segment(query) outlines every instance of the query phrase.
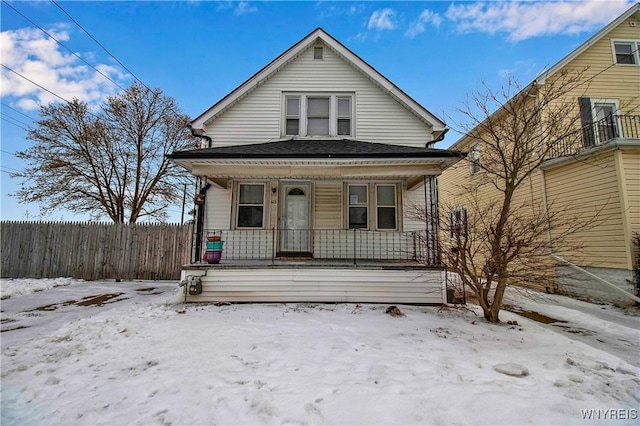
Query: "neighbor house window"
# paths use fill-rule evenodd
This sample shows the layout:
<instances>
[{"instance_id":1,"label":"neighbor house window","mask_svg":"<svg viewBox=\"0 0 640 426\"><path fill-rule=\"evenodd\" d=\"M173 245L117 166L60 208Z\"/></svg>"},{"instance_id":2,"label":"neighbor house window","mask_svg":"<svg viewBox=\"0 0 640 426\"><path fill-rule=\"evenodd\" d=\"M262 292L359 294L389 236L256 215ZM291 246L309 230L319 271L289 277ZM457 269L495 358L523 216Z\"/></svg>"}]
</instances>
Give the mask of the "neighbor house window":
<instances>
[{"instance_id":1,"label":"neighbor house window","mask_svg":"<svg viewBox=\"0 0 640 426\"><path fill-rule=\"evenodd\" d=\"M450 238L454 239L458 238L458 236L462 237L467 235L468 230L467 215L467 211L466 207L459 207L449 211L449 230Z\"/></svg>"},{"instance_id":2,"label":"neighbor house window","mask_svg":"<svg viewBox=\"0 0 640 426\"><path fill-rule=\"evenodd\" d=\"M265 184L239 184L238 206L237 213L237 228L262 228L264 220L264 208L265 188Z\"/></svg>"},{"instance_id":3,"label":"neighbor house window","mask_svg":"<svg viewBox=\"0 0 640 426\"><path fill-rule=\"evenodd\" d=\"M478 144L474 144L476 145L473 145L470 152L469 153L469 157L471 164L471 174L473 174L477 173L481 170L480 161L480 149Z\"/></svg>"},{"instance_id":4,"label":"neighbor house window","mask_svg":"<svg viewBox=\"0 0 640 426\"><path fill-rule=\"evenodd\" d=\"M612 40L614 57L616 64L629 65L640 65L640 55L638 51L640 44L640 40Z\"/></svg>"},{"instance_id":5,"label":"neighbor house window","mask_svg":"<svg viewBox=\"0 0 640 426\"><path fill-rule=\"evenodd\" d=\"M282 128L283 136L355 136L354 115L354 94L332 94L318 93L308 94L286 93L283 98L283 124Z\"/></svg>"},{"instance_id":6,"label":"neighbor house window","mask_svg":"<svg viewBox=\"0 0 640 426\"><path fill-rule=\"evenodd\" d=\"M300 121L300 96L287 96L285 99L286 102L285 135L299 135Z\"/></svg>"},{"instance_id":7,"label":"neighbor house window","mask_svg":"<svg viewBox=\"0 0 640 426\"><path fill-rule=\"evenodd\" d=\"M348 210L349 229L364 228L368 227L368 185L348 185Z\"/></svg>"},{"instance_id":8,"label":"neighbor house window","mask_svg":"<svg viewBox=\"0 0 640 426\"><path fill-rule=\"evenodd\" d=\"M383 230L393 230L397 229L397 208L396 185L376 185L376 204L377 224L377 228Z\"/></svg>"}]
</instances>

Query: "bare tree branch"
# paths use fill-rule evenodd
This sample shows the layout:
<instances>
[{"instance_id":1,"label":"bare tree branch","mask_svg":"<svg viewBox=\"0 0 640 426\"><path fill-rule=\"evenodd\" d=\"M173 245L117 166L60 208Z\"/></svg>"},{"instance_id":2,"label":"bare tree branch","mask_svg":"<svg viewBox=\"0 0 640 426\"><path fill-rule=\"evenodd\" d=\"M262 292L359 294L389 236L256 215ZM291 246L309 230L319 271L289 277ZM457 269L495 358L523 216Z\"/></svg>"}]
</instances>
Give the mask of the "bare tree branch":
<instances>
[{"instance_id":1,"label":"bare tree branch","mask_svg":"<svg viewBox=\"0 0 640 426\"><path fill-rule=\"evenodd\" d=\"M88 105L76 99L66 104L52 104L42 107L37 127L29 132L28 137L35 144L16 155L28 163L24 171L13 175L22 178L20 189L13 195L23 202L40 202L44 214L61 206L76 213L87 213L93 218L108 217L111 221L134 223L142 217L160 220L166 219L166 207L181 200L181 185L188 177L182 169L165 158L168 153L193 147L194 141L188 129L189 117L180 113L175 100L164 95L160 89L150 90L136 84L120 95L107 98L98 113L90 111Z\"/></svg>"}]
</instances>

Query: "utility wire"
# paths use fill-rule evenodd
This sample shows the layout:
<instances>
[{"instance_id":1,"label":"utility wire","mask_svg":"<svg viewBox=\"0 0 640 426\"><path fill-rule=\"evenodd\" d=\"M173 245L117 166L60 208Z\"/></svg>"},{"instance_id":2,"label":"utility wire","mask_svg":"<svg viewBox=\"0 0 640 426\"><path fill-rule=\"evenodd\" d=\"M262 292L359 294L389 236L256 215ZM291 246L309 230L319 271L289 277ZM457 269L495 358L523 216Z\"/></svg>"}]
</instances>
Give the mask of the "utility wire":
<instances>
[{"instance_id":1,"label":"utility wire","mask_svg":"<svg viewBox=\"0 0 640 426\"><path fill-rule=\"evenodd\" d=\"M90 67L108 80L122 90L124 91L127 90L119 84L113 80L108 76L96 68L75 52L55 38L55 37L45 30L32 20L19 11L13 6L6 1L2 0L2 2L9 7L26 20L36 27L53 40L72 54Z\"/></svg>"},{"instance_id":2,"label":"utility wire","mask_svg":"<svg viewBox=\"0 0 640 426\"><path fill-rule=\"evenodd\" d=\"M3 113L0 114L5 116L5 117L10 119L14 121L23 125L27 126L28 128L32 126L31 125L22 121L19 120L3 112Z\"/></svg>"},{"instance_id":3,"label":"utility wire","mask_svg":"<svg viewBox=\"0 0 640 426\"><path fill-rule=\"evenodd\" d=\"M76 20L55 0L49 0L57 7L79 28L99 46L112 58L138 82L145 88L152 93L152 89L148 86L140 79L128 68L114 55L101 43L91 34ZM169 109L176 115L185 115L174 108Z\"/></svg>"},{"instance_id":4,"label":"utility wire","mask_svg":"<svg viewBox=\"0 0 640 426\"><path fill-rule=\"evenodd\" d=\"M57 2L54 0L50 1L56 6L77 26L88 36L97 44L111 57L130 74L134 77L134 79L144 86L148 90L152 90L141 80L116 57L102 44L94 37L81 25Z\"/></svg>"},{"instance_id":5,"label":"utility wire","mask_svg":"<svg viewBox=\"0 0 640 426\"><path fill-rule=\"evenodd\" d=\"M5 65L0 63L0 67L1 66L22 78L27 81L33 84L39 88L47 92L60 99L66 103L71 105L71 102L61 96L46 88L42 86L9 67ZM95 117L96 118L100 118L95 114L87 109L87 113Z\"/></svg>"},{"instance_id":6,"label":"utility wire","mask_svg":"<svg viewBox=\"0 0 640 426\"><path fill-rule=\"evenodd\" d=\"M28 81L43 90L49 93L67 103L71 103L69 101L59 95L44 87L36 83L32 80L26 77L9 67L5 65L0 63L0 65L9 71L17 75L27 81Z\"/></svg>"},{"instance_id":7,"label":"utility wire","mask_svg":"<svg viewBox=\"0 0 640 426\"><path fill-rule=\"evenodd\" d=\"M27 132L29 131L29 129L24 127L9 120L3 116L4 117L0 117L0 119L5 121Z\"/></svg>"},{"instance_id":8,"label":"utility wire","mask_svg":"<svg viewBox=\"0 0 640 426\"><path fill-rule=\"evenodd\" d=\"M5 107L8 108L25 117L28 118L33 121L35 121L37 120L33 118L17 109L12 107L11 106L6 104L3 102L0 103Z\"/></svg>"}]
</instances>

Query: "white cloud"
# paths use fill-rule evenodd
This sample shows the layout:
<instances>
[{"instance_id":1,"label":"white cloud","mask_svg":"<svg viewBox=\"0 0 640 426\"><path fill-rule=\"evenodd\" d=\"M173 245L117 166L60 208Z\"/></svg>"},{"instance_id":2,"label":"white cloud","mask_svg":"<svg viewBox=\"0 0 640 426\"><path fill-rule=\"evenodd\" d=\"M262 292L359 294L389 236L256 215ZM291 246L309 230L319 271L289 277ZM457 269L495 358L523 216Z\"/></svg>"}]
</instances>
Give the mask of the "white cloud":
<instances>
[{"instance_id":1,"label":"white cloud","mask_svg":"<svg viewBox=\"0 0 640 426\"><path fill-rule=\"evenodd\" d=\"M120 90L116 85L64 49L53 40L37 29L23 28L23 29L3 31L0 34L0 56L4 65L12 69L14 73L2 67L2 85L0 89L0 97L12 97L17 98L14 103L25 110L34 110L40 105L61 101L58 97L38 87L35 83L69 101L74 97L89 103L96 103L101 101L107 96ZM116 67L104 64L91 64L99 71L122 86L126 86L127 77ZM71 37L64 26L46 30L61 42L68 41ZM21 74L23 78L15 73Z\"/></svg>"},{"instance_id":2,"label":"white cloud","mask_svg":"<svg viewBox=\"0 0 640 426\"><path fill-rule=\"evenodd\" d=\"M408 29L405 33L406 36L413 38L426 30L426 25L430 24L437 28L442 22L442 17L437 13L435 13L427 9L423 10L417 20L413 21L410 25Z\"/></svg>"},{"instance_id":3,"label":"white cloud","mask_svg":"<svg viewBox=\"0 0 640 426\"><path fill-rule=\"evenodd\" d=\"M452 4L447 11L445 16L456 25L457 30L464 33L475 32L482 32L491 34L500 33L506 33L511 41L518 41L539 36L562 34L576 34L584 32L594 31L609 23L624 11L633 5L633 1L625 0L589 0L577 2L565 1L542 2L516 1L466 4Z\"/></svg>"},{"instance_id":4,"label":"white cloud","mask_svg":"<svg viewBox=\"0 0 640 426\"><path fill-rule=\"evenodd\" d=\"M248 1L240 1L234 11L235 16L240 16L246 14L253 13L258 11L258 8L255 6L250 6Z\"/></svg>"},{"instance_id":5,"label":"white cloud","mask_svg":"<svg viewBox=\"0 0 640 426\"><path fill-rule=\"evenodd\" d=\"M395 15L395 11L389 8L374 11L369 19L368 24L368 29L383 30L392 30L396 28L394 20Z\"/></svg>"}]
</instances>

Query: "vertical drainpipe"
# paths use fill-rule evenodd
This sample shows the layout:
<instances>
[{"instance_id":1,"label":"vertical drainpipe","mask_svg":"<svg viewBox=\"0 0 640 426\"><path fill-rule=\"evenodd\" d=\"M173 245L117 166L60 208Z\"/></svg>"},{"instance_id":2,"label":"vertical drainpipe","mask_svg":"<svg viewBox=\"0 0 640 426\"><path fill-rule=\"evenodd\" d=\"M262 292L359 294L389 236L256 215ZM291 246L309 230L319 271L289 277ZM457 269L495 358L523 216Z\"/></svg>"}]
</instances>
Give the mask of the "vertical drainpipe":
<instances>
[{"instance_id":1,"label":"vertical drainpipe","mask_svg":"<svg viewBox=\"0 0 640 426\"><path fill-rule=\"evenodd\" d=\"M199 194L202 200L202 204L197 205L196 229L195 246L194 255L195 259L193 259L194 264L202 259L202 252L204 217L206 202L206 194L207 190L211 187L211 183L206 183L206 185L200 189ZM206 176L205 179L206 182Z\"/></svg>"},{"instance_id":2,"label":"vertical drainpipe","mask_svg":"<svg viewBox=\"0 0 640 426\"><path fill-rule=\"evenodd\" d=\"M206 191L212 186L209 182L199 190L200 197L202 200L202 204L196 204L197 208L196 225L196 235L194 240L195 248L192 252L195 258L191 260L195 263L202 260L202 254L203 232L206 197ZM199 134L190 126L191 134L195 137L205 139L207 142L207 148L212 148L212 138L203 134ZM206 183L208 179L205 175L204 179Z\"/></svg>"}]
</instances>

